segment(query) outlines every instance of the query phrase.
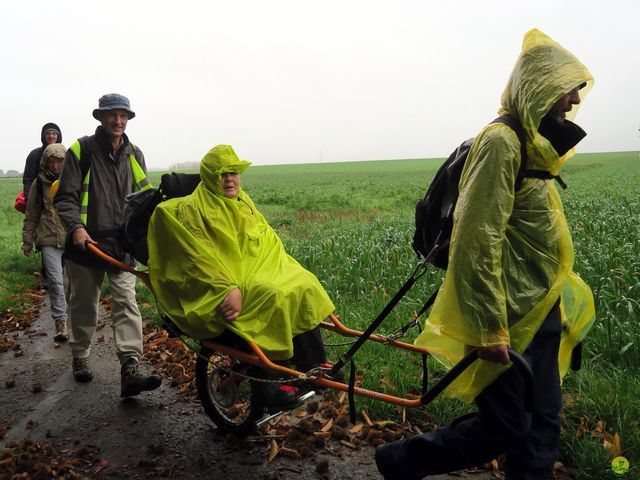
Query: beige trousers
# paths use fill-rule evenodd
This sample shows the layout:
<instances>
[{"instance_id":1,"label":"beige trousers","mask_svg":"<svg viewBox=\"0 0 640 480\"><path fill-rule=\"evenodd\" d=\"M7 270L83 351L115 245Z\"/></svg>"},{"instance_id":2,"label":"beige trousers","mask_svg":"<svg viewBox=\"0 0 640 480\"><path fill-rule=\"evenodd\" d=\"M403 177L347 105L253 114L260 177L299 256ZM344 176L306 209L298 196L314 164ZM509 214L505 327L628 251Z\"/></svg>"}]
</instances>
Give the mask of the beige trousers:
<instances>
[{"instance_id":1,"label":"beige trousers","mask_svg":"<svg viewBox=\"0 0 640 480\"><path fill-rule=\"evenodd\" d=\"M138 358L142 357L142 319L136 302L135 289L136 276L126 272L115 272L84 267L67 260L66 266L70 279L71 290L69 304L70 315L69 322L71 335L69 343L73 356L79 358L85 358L89 356L91 343L97 327L100 294L105 275L109 281L109 290L112 297L111 314L111 321L117 353L122 364L130 355Z\"/></svg>"}]
</instances>

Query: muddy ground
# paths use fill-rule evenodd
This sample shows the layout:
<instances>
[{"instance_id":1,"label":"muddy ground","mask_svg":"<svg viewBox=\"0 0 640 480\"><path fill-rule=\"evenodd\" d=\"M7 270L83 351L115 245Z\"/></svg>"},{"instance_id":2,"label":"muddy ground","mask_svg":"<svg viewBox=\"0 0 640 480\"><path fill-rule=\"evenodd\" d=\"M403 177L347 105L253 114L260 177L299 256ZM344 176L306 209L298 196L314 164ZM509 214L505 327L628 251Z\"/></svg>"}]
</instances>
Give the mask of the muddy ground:
<instances>
[{"instance_id":1,"label":"muddy ground","mask_svg":"<svg viewBox=\"0 0 640 480\"><path fill-rule=\"evenodd\" d=\"M333 438L307 458L290 458L281 452L269 461L269 452L273 452L273 442L256 434L241 442L219 433L196 400L178 393L166 380L159 390L123 401L119 395L119 367L106 312L102 312L100 322L106 324L97 332L90 359L94 375L93 382L77 384L72 377L68 344L54 345L52 324L45 295L39 315L29 328L9 333L7 340L16 344L0 355L0 477L10 478L9 471L26 473L19 478L154 478L168 479L193 478L225 478L229 480L258 479L380 479L373 458L373 447L365 444L346 446ZM488 472L478 473L461 472L457 475L430 478L471 478L475 480L493 478Z\"/></svg>"}]
</instances>

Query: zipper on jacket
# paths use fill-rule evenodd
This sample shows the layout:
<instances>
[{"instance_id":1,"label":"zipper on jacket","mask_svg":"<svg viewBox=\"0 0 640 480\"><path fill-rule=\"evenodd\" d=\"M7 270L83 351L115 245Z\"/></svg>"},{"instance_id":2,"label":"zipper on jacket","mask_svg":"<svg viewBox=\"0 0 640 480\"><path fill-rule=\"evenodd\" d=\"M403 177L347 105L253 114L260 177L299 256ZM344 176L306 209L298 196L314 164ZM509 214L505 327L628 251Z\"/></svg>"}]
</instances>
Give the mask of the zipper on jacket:
<instances>
[{"instance_id":1,"label":"zipper on jacket","mask_svg":"<svg viewBox=\"0 0 640 480\"><path fill-rule=\"evenodd\" d=\"M245 204L250 210L252 215L254 215L254 212L251 206L243 199L239 196L237 198L239 202L241 202Z\"/></svg>"}]
</instances>

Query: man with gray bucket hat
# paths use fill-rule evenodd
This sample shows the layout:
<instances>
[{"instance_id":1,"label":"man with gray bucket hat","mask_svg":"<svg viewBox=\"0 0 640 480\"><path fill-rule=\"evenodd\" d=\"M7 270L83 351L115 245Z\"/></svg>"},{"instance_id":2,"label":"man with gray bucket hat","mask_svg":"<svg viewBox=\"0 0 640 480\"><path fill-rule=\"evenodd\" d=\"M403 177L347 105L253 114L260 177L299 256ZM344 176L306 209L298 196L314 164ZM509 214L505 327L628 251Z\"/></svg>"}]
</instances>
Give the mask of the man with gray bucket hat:
<instances>
[{"instance_id":1,"label":"man with gray bucket hat","mask_svg":"<svg viewBox=\"0 0 640 480\"><path fill-rule=\"evenodd\" d=\"M135 396L143 391L157 389L161 383L160 376L149 371L148 366L142 363L142 321L135 297L135 276L110 266L86 250L86 243L97 243L108 255L133 266L133 259L123 252L119 233L124 220L125 197L134 191L151 188L142 151L130 141L125 132L128 120L136 117L127 97L116 93L102 95L93 115L100 123L94 135L82 137L69 147L60 179L60 183L55 199L55 206L66 229L65 255L71 283L70 310L72 364L74 379L79 382L88 382L94 377L89 364L91 342L97 326L100 291L105 275L109 281L109 289L112 297L111 320L117 352L121 365L121 397Z\"/></svg>"}]
</instances>

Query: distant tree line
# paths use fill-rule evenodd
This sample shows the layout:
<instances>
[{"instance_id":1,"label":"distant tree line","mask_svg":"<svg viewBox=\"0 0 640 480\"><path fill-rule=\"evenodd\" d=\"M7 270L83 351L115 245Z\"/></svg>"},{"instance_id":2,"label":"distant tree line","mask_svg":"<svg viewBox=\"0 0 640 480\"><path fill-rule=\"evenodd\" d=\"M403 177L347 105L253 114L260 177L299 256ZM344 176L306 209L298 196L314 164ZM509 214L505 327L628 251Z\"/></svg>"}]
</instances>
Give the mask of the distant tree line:
<instances>
[{"instance_id":1,"label":"distant tree line","mask_svg":"<svg viewBox=\"0 0 640 480\"><path fill-rule=\"evenodd\" d=\"M200 163L198 162L180 162L169 165L169 170L173 171L190 170L198 170ZM22 173L15 170L8 170L5 172L0 168L0 178L13 178L22 177Z\"/></svg>"},{"instance_id":2,"label":"distant tree line","mask_svg":"<svg viewBox=\"0 0 640 480\"><path fill-rule=\"evenodd\" d=\"M173 171L182 170L198 170L200 165L200 163L195 161L191 161L189 162L180 162L172 164L169 166L169 170Z\"/></svg>"},{"instance_id":3,"label":"distant tree line","mask_svg":"<svg viewBox=\"0 0 640 480\"><path fill-rule=\"evenodd\" d=\"M191 161L193 162L182 162L171 164L168 169L172 171L191 170L199 170L200 162ZM15 170L8 170L5 172L0 168L0 178L13 178L22 177L22 173Z\"/></svg>"}]
</instances>

